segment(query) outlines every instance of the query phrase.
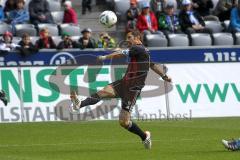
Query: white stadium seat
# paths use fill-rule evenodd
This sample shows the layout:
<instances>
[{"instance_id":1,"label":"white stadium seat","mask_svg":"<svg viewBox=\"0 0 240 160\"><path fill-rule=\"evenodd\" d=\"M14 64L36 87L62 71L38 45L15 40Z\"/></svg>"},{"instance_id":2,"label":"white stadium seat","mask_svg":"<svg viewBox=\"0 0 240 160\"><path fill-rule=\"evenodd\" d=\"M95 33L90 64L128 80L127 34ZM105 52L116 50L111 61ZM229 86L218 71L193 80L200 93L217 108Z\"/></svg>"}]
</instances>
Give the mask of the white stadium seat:
<instances>
[{"instance_id":1,"label":"white stadium seat","mask_svg":"<svg viewBox=\"0 0 240 160\"><path fill-rule=\"evenodd\" d=\"M231 33L214 33L213 36L214 40L213 38L214 45L234 45L234 40Z\"/></svg>"},{"instance_id":2,"label":"white stadium seat","mask_svg":"<svg viewBox=\"0 0 240 160\"><path fill-rule=\"evenodd\" d=\"M189 46L189 40L187 35L185 34L170 34L168 35L169 39L169 46L176 47L185 46Z\"/></svg>"},{"instance_id":3,"label":"white stadium seat","mask_svg":"<svg viewBox=\"0 0 240 160\"><path fill-rule=\"evenodd\" d=\"M192 44L190 45L195 46L211 46L212 44L212 40L210 35L205 33L194 33L192 34L191 35L191 42Z\"/></svg>"},{"instance_id":4,"label":"white stadium seat","mask_svg":"<svg viewBox=\"0 0 240 160\"><path fill-rule=\"evenodd\" d=\"M11 25L9 25L5 23L0 23L0 35L1 35L5 32L7 31L12 32L12 28Z\"/></svg>"},{"instance_id":5,"label":"white stadium seat","mask_svg":"<svg viewBox=\"0 0 240 160\"><path fill-rule=\"evenodd\" d=\"M166 47L168 46L168 42L165 36L160 34L149 34L151 35L146 35L146 40L148 48L149 47Z\"/></svg>"},{"instance_id":6,"label":"white stadium seat","mask_svg":"<svg viewBox=\"0 0 240 160\"><path fill-rule=\"evenodd\" d=\"M16 32L16 36L20 37L25 33L27 33L31 36L36 36L37 34L37 32L34 25L30 24L17 24L16 26L15 24Z\"/></svg>"},{"instance_id":7,"label":"white stadium seat","mask_svg":"<svg viewBox=\"0 0 240 160\"><path fill-rule=\"evenodd\" d=\"M212 29L213 33L218 33L222 32L224 28L223 27L221 23L222 22L216 21L205 21L205 23L206 27Z\"/></svg>"},{"instance_id":8,"label":"white stadium seat","mask_svg":"<svg viewBox=\"0 0 240 160\"><path fill-rule=\"evenodd\" d=\"M81 31L79 25L73 24L61 24L60 26L61 34L65 32L67 32L71 35L69 36L77 36L81 35Z\"/></svg>"}]
</instances>

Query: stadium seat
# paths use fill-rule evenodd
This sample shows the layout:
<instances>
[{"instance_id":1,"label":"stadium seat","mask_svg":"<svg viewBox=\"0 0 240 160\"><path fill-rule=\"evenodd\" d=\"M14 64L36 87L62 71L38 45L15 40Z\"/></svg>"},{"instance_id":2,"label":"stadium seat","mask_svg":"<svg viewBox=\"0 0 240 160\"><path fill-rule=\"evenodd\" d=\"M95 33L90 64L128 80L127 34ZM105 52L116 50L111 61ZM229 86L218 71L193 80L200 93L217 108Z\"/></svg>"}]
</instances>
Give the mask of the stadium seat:
<instances>
[{"instance_id":1,"label":"stadium seat","mask_svg":"<svg viewBox=\"0 0 240 160\"><path fill-rule=\"evenodd\" d=\"M225 29L225 31L229 31L229 28L230 20L225 20L223 23L223 25Z\"/></svg>"},{"instance_id":2,"label":"stadium seat","mask_svg":"<svg viewBox=\"0 0 240 160\"><path fill-rule=\"evenodd\" d=\"M9 25L5 23L0 23L0 35L1 35L5 32L7 31L12 32L12 27Z\"/></svg>"},{"instance_id":3,"label":"stadium seat","mask_svg":"<svg viewBox=\"0 0 240 160\"><path fill-rule=\"evenodd\" d=\"M16 26L15 24L16 32L16 36L20 37L25 33L27 33L31 36L36 36L37 34L37 32L34 26L35 25L29 24L17 24Z\"/></svg>"},{"instance_id":4,"label":"stadium seat","mask_svg":"<svg viewBox=\"0 0 240 160\"><path fill-rule=\"evenodd\" d=\"M189 46L189 40L187 35L185 34L170 34L168 35L169 39L169 46L175 47L180 46Z\"/></svg>"},{"instance_id":5,"label":"stadium seat","mask_svg":"<svg viewBox=\"0 0 240 160\"><path fill-rule=\"evenodd\" d=\"M221 23L222 22L216 21L205 21L206 27L212 29L213 33L218 33L222 32L224 28L223 27Z\"/></svg>"},{"instance_id":6,"label":"stadium seat","mask_svg":"<svg viewBox=\"0 0 240 160\"><path fill-rule=\"evenodd\" d=\"M21 40L23 38L19 37L13 37L12 42L16 44L18 44Z\"/></svg>"},{"instance_id":7,"label":"stadium seat","mask_svg":"<svg viewBox=\"0 0 240 160\"><path fill-rule=\"evenodd\" d=\"M216 45L234 45L234 40L231 33L214 33L213 36L213 44Z\"/></svg>"},{"instance_id":8,"label":"stadium seat","mask_svg":"<svg viewBox=\"0 0 240 160\"><path fill-rule=\"evenodd\" d=\"M235 43L236 45L240 45L240 32L236 32L238 33L235 33Z\"/></svg>"},{"instance_id":9,"label":"stadium seat","mask_svg":"<svg viewBox=\"0 0 240 160\"><path fill-rule=\"evenodd\" d=\"M211 46L212 44L212 40L210 35L209 34L199 33L195 33L191 34L191 45L194 46Z\"/></svg>"},{"instance_id":10,"label":"stadium seat","mask_svg":"<svg viewBox=\"0 0 240 160\"><path fill-rule=\"evenodd\" d=\"M63 39L59 36L52 36L52 38L55 44L58 45L62 40Z\"/></svg>"},{"instance_id":11,"label":"stadium seat","mask_svg":"<svg viewBox=\"0 0 240 160\"><path fill-rule=\"evenodd\" d=\"M4 9L5 5L5 4L7 0L1 0L0 3L0 4Z\"/></svg>"},{"instance_id":12,"label":"stadium seat","mask_svg":"<svg viewBox=\"0 0 240 160\"><path fill-rule=\"evenodd\" d=\"M78 39L79 40L81 36L71 36L71 38L73 41L77 41L78 43Z\"/></svg>"},{"instance_id":13,"label":"stadium seat","mask_svg":"<svg viewBox=\"0 0 240 160\"><path fill-rule=\"evenodd\" d=\"M25 7L28 11L29 5L29 4L31 0L25 0Z\"/></svg>"},{"instance_id":14,"label":"stadium seat","mask_svg":"<svg viewBox=\"0 0 240 160\"><path fill-rule=\"evenodd\" d=\"M56 11L61 11L61 2L58 0L48 0L50 9L51 12Z\"/></svg>"},{"instance_id":15,"label":"stadium seat","mask_svg":"<svg viewBox=\"0 0 240 160\"><path fill-rule=\"evenodd\" d=\"M126 13L130 6L130 4L129 0L114 0L114 5L115 11L117 15L121 20L125 21L126 19Z\"/></svg>"},{"instance_id":16,"label":"stadium seat","mask_svg":"<svg viewBox=\"0 0 240 160\"><path fill-rule=\"evenodd\" d=\"M31 42L35 45L36 41L40 38L37 36L31 36L30 38Z\"/></svg>"},{"instance_id":17,"label":"stadium seat","mask_svg":"<svg viewBox=\"0 0 240 160\"><path fill-rule=\"evenodd\" d=\"M62 11L53 11L55 12L51 12L52 18L53 16L53 21L57 24L61 24L63 22L64 12Z\"/></svg>"},{"instance_id":18,"label":"stadium seat","mask_svg":"<svg viewBox=\"0 0 240 160\"><path fill-rule=\"evenodd\" d=\"M61 24L60 26L61 34L64 32L68 32L70 36L76 36L81 35L81 31L79 25L71 24Z\"/></svg>"},{"instance_id":19,"label":"stadium seat","mask_svg":"<svg viewBox=\"0 0 240 160\"><path fill-rule=\"evenodd\" d=\"M147 35L146 38L147 46L150 47L167 47L168 43L166 37L164 35L156 34L149 34L151 35Z\"/></svg>"},{"instance_id":20,"label":"stadium seat","mask_svg":"<svg viewBox=\"0 0 240 160\"><path fill-rule=\"evenodd\" d=\"M59 34L58 26L55 24L51 24L47 23L45 24L38 24L38 29L40 30L44 28L47 28L48 29L51 36L58 36Z\"/></svg>"},{"instance_id":21,"label":"stadium seat","mask_svg":"<svg viewBox=\"0 0 240 160\"><path fill-rule=\"evenodd\" d=\"M149 4L151 0L139 0L137 1L138 3L138 7L141 8L143 3L145 2L149 2Z\"/></svg>"}]
</instances>

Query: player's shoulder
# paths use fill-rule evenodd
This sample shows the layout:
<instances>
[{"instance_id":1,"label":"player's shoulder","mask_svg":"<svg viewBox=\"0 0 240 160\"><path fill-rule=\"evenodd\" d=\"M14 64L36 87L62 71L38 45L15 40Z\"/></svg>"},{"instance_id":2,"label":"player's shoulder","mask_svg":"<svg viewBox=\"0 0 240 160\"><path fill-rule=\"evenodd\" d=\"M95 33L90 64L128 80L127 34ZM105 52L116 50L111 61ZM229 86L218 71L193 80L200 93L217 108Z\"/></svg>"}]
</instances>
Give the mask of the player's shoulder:
<instances>
[{"instance_id":1,"label":"player's shoulder","mask_svg":"<svg viewBox=\"0 0 240 160\"><path fill-rule=\"evenodd\" d=\"M145 46L141 44L142 45L132 45L129 49L129 50L136 51L143 51L148 52L149 51Z\"/></svg>"}]
</instances>

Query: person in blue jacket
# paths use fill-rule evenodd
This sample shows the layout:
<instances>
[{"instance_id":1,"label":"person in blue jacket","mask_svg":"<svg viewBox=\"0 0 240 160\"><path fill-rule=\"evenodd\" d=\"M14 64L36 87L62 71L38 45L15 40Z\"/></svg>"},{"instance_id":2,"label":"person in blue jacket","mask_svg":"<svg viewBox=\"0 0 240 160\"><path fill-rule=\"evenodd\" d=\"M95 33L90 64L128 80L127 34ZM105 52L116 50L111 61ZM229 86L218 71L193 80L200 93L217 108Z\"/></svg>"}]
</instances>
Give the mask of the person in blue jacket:
<instances>
[{"instance_id":1,"label":"person in blue jacket","mask_svg":"<svg viewBox=\"0 0 240 160\"><path fill-rule=\"evenodd\" d=\"M29 15L28 11L24 8L25 2L24 0L18 0L16 1L17 9L16 9L12 11L10 11L8 19L8 23L10 23L11 24L13 29L13 34L15 31L15 25L18 24L25 23L29 22Z\"/></svg>"},{"instance_id":2,"label":"person in blue jacket","mask_svg":"<svg viewBox=\"0 0 240 160\"><path fill-rule=\"evenodd\" d=\"M231 10L230 25L230 27L229 25L231 31L236 32L240 32L240 0L238 2L238 3L237 7L235 7Z\"/></svg>"},{"instance_id":3,"label":"person in blue jacket","mask_svg":"<svg viewBox=\"0 0 240 160\"><path fill-rule=\"evenodd\" d=\"M1 4L0 6L0 23L4 21L5 18L3 8Z\"/></svg>"}]
</instances>

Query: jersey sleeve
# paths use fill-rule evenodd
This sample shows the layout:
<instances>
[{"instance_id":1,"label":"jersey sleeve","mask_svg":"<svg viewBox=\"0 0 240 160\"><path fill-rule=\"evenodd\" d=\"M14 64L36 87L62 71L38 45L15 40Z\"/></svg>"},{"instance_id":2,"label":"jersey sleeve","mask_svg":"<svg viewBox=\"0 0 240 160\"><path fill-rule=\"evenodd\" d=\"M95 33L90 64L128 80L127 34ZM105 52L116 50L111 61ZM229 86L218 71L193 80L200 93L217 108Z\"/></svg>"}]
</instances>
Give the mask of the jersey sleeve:
<instances>
[{"instance_id":1,"label":"jersey sleeve","mask_svg":"<svg viewBox=\"0 0 240 160\"><path fill-rule=\"evenodd\" d=\"M140 48L136 46L134 46L130 48L129 51L129 55L128 53L129 57L131 57L135 56L141 52Z\"/></svg>"},{"instance_id":2,"label":"jersey sleeve","mask_svg":"<svg viewBox=\"0 0 240 160\"><path fill-rule=\"evenodd\" d=\"M126 50L122 50L121 53L127 56L129 56L129 49L124 49Z\"/></svg>"}]
</instances>

